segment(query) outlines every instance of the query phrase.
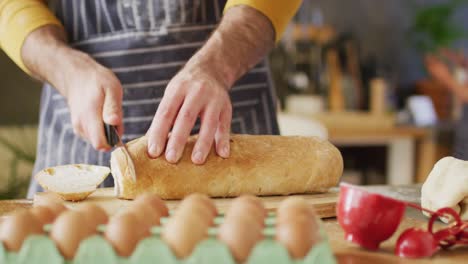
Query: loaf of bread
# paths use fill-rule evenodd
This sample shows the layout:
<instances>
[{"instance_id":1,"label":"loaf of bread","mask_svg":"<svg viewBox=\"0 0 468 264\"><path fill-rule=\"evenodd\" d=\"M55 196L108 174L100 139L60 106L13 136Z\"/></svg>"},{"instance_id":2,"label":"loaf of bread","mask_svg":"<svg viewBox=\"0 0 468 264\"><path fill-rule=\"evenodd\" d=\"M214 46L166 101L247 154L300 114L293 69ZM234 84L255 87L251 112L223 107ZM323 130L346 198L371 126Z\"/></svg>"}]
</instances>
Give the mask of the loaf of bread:
<instances>
[{"instance_id":1,"label":"loaf of bread","mask_svg":"<svg viewBox=\"0 0 468 264\"><path fill-rule=\"evenodd\" d=\"M342 157L338 149L328 142L314 137L294 137L259 135L231 135L231 154L229 158L225 159L218 156L213 148L204 165L194 165L191 160L191 155L196 138L191 136L186 146L181 160L176 164L172 164L166 161L163 155L156 159L149 158L147 154L147 137L142 137L127 143L128 151L134 163L137 180L135 184L131 179L130 170L126 168L128 160L121 148L114 150L111 156L111 171L114 178L116 196L125 199L133 199L139 194L146 192L154 193L165 199L180 199L191 193L197 192L206 194L212 197L234 197L242 194L265 195L284 195L302 193L324 192L338 183L343 170L343 162Z\"/></svg>"}]
</instances>

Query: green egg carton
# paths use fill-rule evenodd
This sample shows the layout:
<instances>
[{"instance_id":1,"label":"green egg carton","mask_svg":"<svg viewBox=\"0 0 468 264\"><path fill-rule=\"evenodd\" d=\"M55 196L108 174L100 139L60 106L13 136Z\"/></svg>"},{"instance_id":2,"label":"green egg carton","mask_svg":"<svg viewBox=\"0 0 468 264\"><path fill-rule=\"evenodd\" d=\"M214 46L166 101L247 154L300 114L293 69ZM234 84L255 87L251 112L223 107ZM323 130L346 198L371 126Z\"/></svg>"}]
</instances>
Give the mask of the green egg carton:
<instances>
[{"instance_id":1,"label":"green egg carton","mask_svg":"<svg viewBox=\"0 0 468 264\"><path fill-rule=\"evenodd\" d=\"M220 241L216 239L217 227L224 219L218 216L215 220L215 227L209 229L209 237L197 245L190 256L184 259L178 259L169 247L160 237L162 227L152 227L152 236L141 240L130 257L126 258L118 256L109 242L102 235L94 235L82 241L74 259L70 261L63 258L52 239L45 235L33 235L25 240L19 252L8 252L0 243L0 263L15 264L95 264L144 264L148 263L181 264L236 264L227 246ZM295 260L290 257L286 248L274 240L275 228L274 230L275 217L270 215L265 221L266 225L264 230L265 238L256 244L245 264L337 264L320 221L320 234L322 238L321 242L315 245L303 259ZM98 231L104 231L106 226L100 226ZM167 222L167 218L161 220L163 226ZM46 226L44 230L49 231L50 226Z\"/></svg>"}]
</instances>

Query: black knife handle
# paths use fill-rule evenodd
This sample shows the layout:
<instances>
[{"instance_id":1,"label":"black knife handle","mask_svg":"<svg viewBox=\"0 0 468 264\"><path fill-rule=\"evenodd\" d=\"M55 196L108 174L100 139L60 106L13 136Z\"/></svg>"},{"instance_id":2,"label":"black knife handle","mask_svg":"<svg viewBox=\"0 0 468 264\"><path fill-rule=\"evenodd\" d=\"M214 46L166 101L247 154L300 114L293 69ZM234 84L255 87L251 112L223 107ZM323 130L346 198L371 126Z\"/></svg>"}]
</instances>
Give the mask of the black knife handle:
<instances>
[{"instance_id":1,"label":"black knife handle","mask_svg":"<svg viewBox=\"0 0 468 264\"><path fill-rule=\"evenodd\" d=\"M117 132L117 130L115 126L104 123L104 129L107 142L111 147L113 147L119 143L119 138Z\"/></svg>"}]
</instances>

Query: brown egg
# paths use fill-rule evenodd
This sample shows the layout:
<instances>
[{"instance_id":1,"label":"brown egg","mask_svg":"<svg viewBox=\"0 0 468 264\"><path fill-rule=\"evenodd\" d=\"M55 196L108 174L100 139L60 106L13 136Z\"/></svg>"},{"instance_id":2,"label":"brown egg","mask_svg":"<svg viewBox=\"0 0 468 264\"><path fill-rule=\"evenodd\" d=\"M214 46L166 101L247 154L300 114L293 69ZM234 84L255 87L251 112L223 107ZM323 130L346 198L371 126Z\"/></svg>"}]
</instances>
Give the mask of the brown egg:
<instances>
[{"instance_id":1,"label":"brown egg","mask_svg":"<svg viewBox=\"0 0 468 264\"><path fill-rule=\"evenodd\" d=\"M214 224L214 219L216 215L213 210L214 204L212 208L211 202L208 202L202 198L203 196L197 194L195 195L191 195L182 201L175 213L174 216L181 214L187 215L187 212L190 216L192 214L200 216L210 227Z\"/></svg>"},{"instance_id":2,"label":"brown egg","mask_svg":"<svg viewBox=\"0 0 468 264\"><path fill-rule=\"evenodd\" d=\"M203 219L207 224L211 226L214 222L214 218L213 216L204 204L198 202L194 202L192 201L190 202L182 203L177 207L175 212L172 217L178 216L178 215L182 214L187 215L187 212L190 212L190 214L194 214L198 216Z\"/></svg>"},{"instance_id":3,"label":"brown egg","mask_svg":"<svg viewBox=\"0 0 468 264\"><path fill-rule=\"evenodd\" d=\"M247 259L257 242L263 238L263 234L262 232L263 228L252 215L248 214L239 215L241 214L233 215L226 219L220 227L218 234L218 239L227 245L231 252L237 263L244 263Z\"/></svg>"},{"instance_id":4,"label":"brown egg","mask_svg":"<svg viewBox=\"0 0 468 264\"><path fill-rule=\"evenodd\" d=\"M265 211L260 209L253 203L249 202L245 200L237 200L237 199L232 202L225 215L225 218L229 218L233 216L247 214L251 215L260 226L264 226L265 218Z\"/></svg>"},{"instance_id":5,"label":"brown egg","mask_svg":"<svg viewBox=\"0 0 468 264\"><path fill-rule=\"evenodd\" d=\"M50 232L50 236L55 242L59 250L64 257L69 260L73 258L81 242L82 241L93 234L89 225L87 221L83 221L85 218L85 213L72 210L68 210L60 214L53 224Z\"/></svg>"},{"instance_id":6,"label":"brown egg","mask_svg":"<svg viewBox=\"0 0 468 264\"><path fill-rule=\"evenodd\" d=\"M127 257L131 255L139 242L144 236L144 233L138 220L137 216L131 213L122 213L112 217L107 225L106 230L104 236L114 248L118 255L125 257Z\"/></svg>"},{"instance_id":7,"label":"brown egg","mask_svg":"<svg viewBox=\"0 0 468 264\"><path fill-rule=\"evenodd\" d=\"M26 210L21 210L5 217L0 227L0 241L2 241L4 245L7 250L16 252L20 250L24 240L29 236L35 234L39 234L43 233L42 225L40 221L30 212Z\"/></svg>"},{"instance_id":8,"label":"brown egg","mask_svg":"<svg viewBox=\"0 0 468 264\"><path fill-rule=\"evenodd\" d=\"M204 219L198 215L186 211L185 213L173 216L163 228L162 234L162 238L169 246L177 257L181 259L185 258L191 254L196 245L207 237L208 226Z\"/></svg>"},{"instance_id":9,"label":"brown egg","mask_svg":"<svg viewBox=\"0 0 468 264\"><path fill-rule=\"evenodd\" d=\"M141 202L145 204L148 204L153 207L153 209L157 211L161 216L169 216L169 212L168 208L165 203L158 195L150 193L146 193L142 194L137 197L134 202L137 203Z\"/></svg>"},{"instance_id":10,"label":"brown egg","mask_svg":"<svg viewBox=\"0 0 468 264\"><path fill-rule=\"evenodd\" d=\"M141 203L136 203L132 204L129 208L127 208L126 212L134 214L137 217L138 221L144 230L145 232L145 236L147 236L151 235L150 230L151 227L160 225L160 220L161 216L158 211L154 210L155 209L148 204L144 204L140 202Z\"/></svg>"},{"instance_id":11,"label":"brown egg","mask_svg":"<svg viewBox=\"0 0 468 264\"><path fill-rule=\"evenodd\" d=\"M292 217L299 215L310 218L315 220L316 214L314 208L303 199L298 197L290 197L281 202L278 208L277 213L277 218L276 220L278 224Z\"/></svg>"},{"instance_id":12,"label":"brown egg","mask_svg":"<svg viewBox=\"0 0 468 264\"><path fill-rule=\"evenodd\" d=\"M311 220L311 219L303 215L299 215L293 219L292 218L277 225L276 228L276 240L284 246L288 251L291 257L295 259L301 259L307 255L310 250L316 243L320 241L319 227L315 219Z\"/></svg>"},{"instance_id":13,"label":"brown egg","mask_svg":"<svg viewBox=\"0 0 468 264\"><path fill-rule=\"evenodd\" d=\"M60 203L53 200L47 200L40 204L42 206L44 206L48 208L54 213L55 217L55 218L61 214L63 212L67 210L67 208L62 204L64 203Z\"/></svg>"},{"instance_id":14,"label":"brown egg","mask_svg":"<svg viewBox=\"0 0 468 264\"><path fill-rule=\"evenodd\" d=\"M91 229L91 231L95 233L99 225L106 224L108 221L108 216L106 212L102 208L97 205L89 203L85 203L80 205L76 208L76 211L81 212L83 213L88 224Z\"/></svg>"},{"instance_id":15,"label":"brown egg","mask_svg":"<svg viewBox=\"0 0 468 264\"><path fill-rule=\"evenodd\" d=\"M36 206L32 208L31 207L30 211L32 215L33 215L40 221L41 225L42 226L46 224L50 224L51 223L55 220L56 216L53 211L49 208L44 206Z\"/></svg>"},{"instance_id":16,"label":"brown egg","mask_svg":"<svg viewBox=\"0 0 468 264\"><path fill-rule=\"evenodd\" d=\"M264 214L264 218L265 217L269 214L268 213L262 202L260 198L256 196L250 195L246 194L248 195L243 195L236 198L235 198L233 202L243 202L250 203L256 206L257 209Z\"/></svg>"},{"instance_id":17,"label":"brown egg","mask_svg":"<svg viewBox=\"0 0 468 264\"><path fill-rule=\"evenodd\" d=\"M196 204L192 205L194 206L187 206L180 208L175 212L171 218L172 219L193 219L198 218L197 222L200 221L205 225L202 227L208 229L209 227L214 225L214 219L211 214L210 214L206 212L206 208Z\"/></svg>"},{"instance_id":18,"label":"brown egg","mask_svg":"<svg viewBox=\"0 0 468 264\"><path fill-rule=\"evenodd\" d=\"M204 194L197 193L193 193L184 198L183 202L182 200L182 204L185 202L198 202L205 205L210 212L214 217L218 215L218 212L216 207L212 200L206 195Z\"/></svg>"}]
</instances>

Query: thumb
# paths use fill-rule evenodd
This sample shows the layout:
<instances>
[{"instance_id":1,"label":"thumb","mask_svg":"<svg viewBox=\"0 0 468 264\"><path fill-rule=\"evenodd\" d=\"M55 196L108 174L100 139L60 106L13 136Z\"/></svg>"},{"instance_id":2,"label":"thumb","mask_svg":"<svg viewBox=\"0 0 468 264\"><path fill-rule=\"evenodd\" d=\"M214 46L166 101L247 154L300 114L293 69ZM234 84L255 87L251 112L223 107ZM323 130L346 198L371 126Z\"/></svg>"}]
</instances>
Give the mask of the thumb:
<instances>
[{"instance_id":1,"label":"thumb","mask_svg":"<svg viewBox=\"0 0 468 264\"><path fill-rule=\"evenodd\" d=\"M123 116L122 111L122 100L123 94L121 85L118 83L111 86L105 88L105 95L103 109L103 118L104 122L111 125L120 126L122 123Z\"/></svg>"}]
</instances>

